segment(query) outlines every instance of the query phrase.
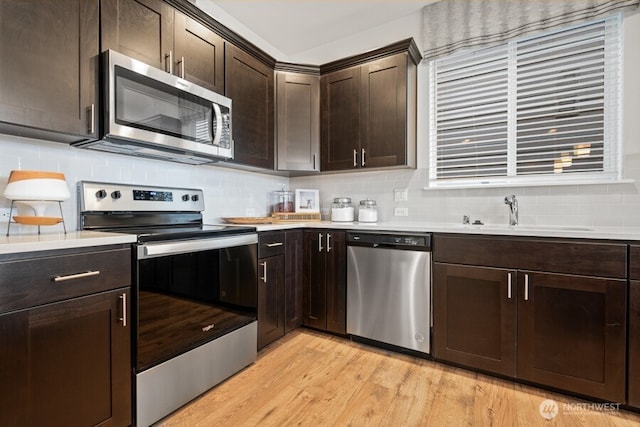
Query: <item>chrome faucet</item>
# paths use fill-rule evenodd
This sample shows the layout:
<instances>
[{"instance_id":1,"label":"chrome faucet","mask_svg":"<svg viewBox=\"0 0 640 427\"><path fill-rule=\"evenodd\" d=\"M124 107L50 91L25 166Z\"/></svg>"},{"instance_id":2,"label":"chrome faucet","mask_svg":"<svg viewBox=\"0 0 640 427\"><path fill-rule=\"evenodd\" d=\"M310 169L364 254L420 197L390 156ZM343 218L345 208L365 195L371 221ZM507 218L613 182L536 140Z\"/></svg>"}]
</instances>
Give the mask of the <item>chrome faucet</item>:
<instances>
[{"instance_id":1,"label":"chrome faucet","mask_svg":"<svg viewBox=\"0 0 640 427\"><path fill-rule=\"evenodd\" d=\"M515 195L505 196L504 203L509 206L509 225L514 226L518 225L518 203Z\"/></svg>"}]
</instances>

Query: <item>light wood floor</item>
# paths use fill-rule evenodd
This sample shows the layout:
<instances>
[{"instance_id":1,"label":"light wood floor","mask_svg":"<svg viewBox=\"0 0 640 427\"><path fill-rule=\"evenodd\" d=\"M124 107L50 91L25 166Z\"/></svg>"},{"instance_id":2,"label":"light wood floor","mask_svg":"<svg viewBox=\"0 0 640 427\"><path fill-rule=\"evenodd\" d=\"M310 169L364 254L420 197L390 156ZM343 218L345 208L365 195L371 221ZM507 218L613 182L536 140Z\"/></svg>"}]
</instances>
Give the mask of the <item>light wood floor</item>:
<instances>
[{"instance_id":1,"label":"light wood floor","mask_svg":"<svg viewBox=\"0 0 640 427\"><path fill-rule=\"evenodd\" d=\"M260 352L257 362L159 422L157 426L225 426L433 426L453 427L464 426L640 426L640 414L619 410L608 411L583 409L580 405L588 402L562 395L425 360L378 349L306 329L298 329ZM547 399L553 399L558 405L558 415L548 422L539 413L540 404Z\"/></svg>"}]
</instances>

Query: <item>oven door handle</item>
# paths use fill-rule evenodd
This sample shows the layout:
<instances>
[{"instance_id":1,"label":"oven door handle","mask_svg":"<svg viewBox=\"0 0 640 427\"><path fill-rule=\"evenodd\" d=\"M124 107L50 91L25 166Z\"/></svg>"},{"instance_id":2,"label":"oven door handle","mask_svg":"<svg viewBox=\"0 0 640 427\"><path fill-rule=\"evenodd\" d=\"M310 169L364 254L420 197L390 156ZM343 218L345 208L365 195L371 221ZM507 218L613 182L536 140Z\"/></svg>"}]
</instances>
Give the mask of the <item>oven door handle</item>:
<instances>
[{"instance_id":1,"label":"oven door handle","mask_svg":"<svg viewBox=\"0 0 640 427\"><path fill-rule=\"evenodd\" d=\"M175 241L169 241L158 243L150 243L139 245L137 249L137 253L138 259L144 259L170 255L209 250L221 249L258 243L257 234L253 233L233 236Z\"/></svg>"}]
</instances>

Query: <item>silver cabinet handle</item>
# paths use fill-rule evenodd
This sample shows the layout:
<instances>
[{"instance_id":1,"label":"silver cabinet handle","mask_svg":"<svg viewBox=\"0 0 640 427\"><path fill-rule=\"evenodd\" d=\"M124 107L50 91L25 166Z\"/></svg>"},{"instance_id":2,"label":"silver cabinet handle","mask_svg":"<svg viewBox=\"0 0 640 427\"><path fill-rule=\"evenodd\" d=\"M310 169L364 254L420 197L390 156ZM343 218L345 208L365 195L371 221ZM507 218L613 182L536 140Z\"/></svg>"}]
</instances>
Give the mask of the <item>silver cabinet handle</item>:
<instances>
[{"instance_id":1,"label":"silver cabinet handle","mask_svg":"<svg viewBox=\"0 0 640 427\"><path fill-rule=\"evenodd\" d=\"M263 269L263 276L261 277L261 281L262 279L264 283L267 283L267 262L265 261L259 264L262 265Z\"/></svg>"},{"instance_id":2,"label":"silver cabinet handle","mask_svg":"<svg viewBox=\"0 0 640 427\"><path fill-rule=\"evenodd\" d=\"M353 167L357 167L357 150L355 149L353 149Z\"/></svg>"},{"instance_id":3,"label":"silver cabinet handle","mask_svg":"<svg viewBox=\"0 0 640 427\"><path fill-rule=\"evenodd\" d=\"M165 54L165 71L166 71L172 74L173 72L173 54L171 49L168 54ZM168 60L168 70L167 67L167 58Z\"/></svg>"},{"instance_id":4,"label":"silver cabinet handle","mask_svg":"<svg viewBox=\"0 0 640 427\"><path fill-rule=\"evenodd\" d=\"M312 169L315 170L316 168L316 155L317 157L316 153L313 153L312 158Z\"/></svg>"},{"instance_id":5,"label":"silver cabinet handle","mask_svg":"<svg viewBox=\"0 0 640 427\"><path fill-rule=\"evenodd\" d=\"M90 134L94 134L95 130L95 104L91 104L89 108L89 121L90 121L88 130Z\"/></svg>"},{"instance_id":6,"label":"silver cabinet handle","mask_svg":"<svg viewBox=\"0 0 640 427\"><path fill-rule=\"evenodd\" d=\"M127 326L127 297L126 293L124 293L119 296L119 298L121 301L122 316L118 319L121 323L122 321L122 326L125 327Z\"/></svg>"},{"instance_id":7,"label":"silver cabinet handle","mask_svg":"<svg viewBox=\"0 0 640 427\"><path fill-rule=\"evenodd\" d=\"M61 282L78 279L96 276L100 275L100 271L89 271L87 272L86 272L74 274L62 276L55 276L53 279L54 282Z\"/></svg>"},{"instance_id":8,"label":"silver cabinet handle","mask_svg":"<svg viewBox=\"0 0 640 427\"><path fill-rule=\"evenodd\" d=\"M330 252L331 248L330 242L331 234L329 233L327 233L327 253Z\"/></svg>"},{"instance_id":9,"label":"silver cabinet handle","mask_svg":"<svg viewBox=\"0 0 640 427\"><path fill-rule=\"evenodd\" d=\"M366 163L365 162L365 156L366 152L364 148L362 148L361 151L361 166L364 167Z\"/></svg>"},{"instance_id":10,"label":"silver cabinet handle","mask_svg":"<svg viewBox=\"0 0 640 427\"><path fill-rule=\"evenodd\" d=\"M318 252L322 252L324 248L323 248L322 244L322 240L323 236L322 233L318 233L319 238L318 251Z\"/></svg>"},{"instance_id":11,"label":"silver cabinet handle","mask_svg":"<svg viewBox=\"0 0 640 427\"><path fill-rule=\"evenodd\" d=\"M184 56L182 56L180 62L179 61L180 65L181 72L180 70L181 78L185 79L185 61Z\"/></svg>"},{"instance_id":12,"label":"silver cabinet handle","mask_svg":"<svg viewBox=\"0 0 640 427\"><path fill-rule=\"evenodd\" d=\"M524 300L527 301L529 300L529 275L527 274L526 273L524 279L525 283L524 296Z\"/></svg>"},{"instance_id":13,"label":"silver cabinet handle","mask_svg":"<svg viewBox=\"0 0 640 427\"><path fill-rule=\"evenodd\" d=\"M511 299L512 297L512 272L509 272L508 275L508 284L507 295L508 299Z\"/></svg>"},{"instance_id":14,"label":"silver cabinet handle","mask_svg":"<svg viewBox=\"0 0 640 427\"><path fill-rule=\"evenodd\" d=\"M282 246L284 244L281 242L276 242L272 243L268 243L264 246L270 247L269 248Z\"/></svg>"}]
</instances>

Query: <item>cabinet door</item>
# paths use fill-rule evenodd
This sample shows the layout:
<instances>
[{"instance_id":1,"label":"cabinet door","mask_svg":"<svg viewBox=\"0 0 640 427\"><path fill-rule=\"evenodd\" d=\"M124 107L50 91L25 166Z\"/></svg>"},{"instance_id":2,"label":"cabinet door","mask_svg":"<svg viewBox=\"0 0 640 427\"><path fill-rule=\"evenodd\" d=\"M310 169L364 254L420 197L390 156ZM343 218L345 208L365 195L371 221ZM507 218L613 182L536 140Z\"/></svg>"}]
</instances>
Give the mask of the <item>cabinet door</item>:
<instances>
[{"instance_id":1,"label":"cabinet door","mask_svg":"<svg viewBox=\"0 0 640 427\"><path fill-rule=\"evenodd\" d=\"M516 299L515 272L501 269L434 263L433 290L433 353L436 358L487 371L513 377L516 372Z\"/></svg>"},{"instance_id":2,"label":"cabinet door","mask_svg":"<svg viewBox=\"0 0 640 427\"><path fill-rule=\"evenodd\" d=\"M332 230L326 233L326 309L326 330L340 334L346 334L346 233Z\"/></svg>"},{"instance_id":3,"label":"cabinet door","mask_svg":"<svg viewBox=\"0 0 640 427\"><path fill-rule=\"evenodd\" d=\"M285 333L302 325L303 319L303 265L304 257L303 232L300 230L287 231L285 237Z\"/></svg>"},{"instance_id":4,"label":"cabinet door","mask_svg":"<svg viewBox=\"0 0 640 427\"><path fill-rule=\"evenodd\" d=\"M518 333L518 377L527 380L565 390L615 402L623 402L625 398L626 288L626 281L580 276L526 272L519 272Z\"/></svg>"},{"instance_id":5,"label":"cabinet door","mask_svg":"<svg viewBox=\"0 0 640 427\"><path fill-rule=\"evenodd\" d=\"M182 78L220 94L224 94L224 39L205 26L181 13L175 11L175 40L174 73Z\"/></svg>"},{"instance_id":6,"label":"cabinet door","mask_svg":"<svg viewBox=\"0 0 640 427\"><path fill-rule=\"evenodd\" d=\"M225 49L225 94L233 100L232 111L232 131L234 142L234 158L232 162L267 169L274 169L275 152L274 147L274 72L271 68L252 56L227 42Z\"/></svg>"},{"instance_id":7,"label":"cabinet door","mask_svg":"<svg viewBox=\"0 0 640 427\"><path fill-rule=\"evenodd\" d=\"M276 77L277 81L277 137L278 157L277 166L278 170L305 171L319 171L320 127L320 76L285 72L278 72Z\"/></svg>"},{"instance_id":8,"label":"cabinet door","mask_svg":"<svg viewBox=\"0 0 640 427\"><path fill-rule=\"evenodd\" d=\"M326 314L326 276L327 278L325 243L325 233L322 231L309 231L304 233L304 275L303 306L304 324L317 329L326 330L327 323Z\"/></svg>"},{"instance_id":9,"label":"cabinet door","mask_svg":"<svg viewBox=\"0 0 640 427\"><path fill-rule=\"evenodd\" d=\"M321 162L323 171L353 169L360 166L360 83L361 79L360 66L325 74L321 79Z\"/></svg>"},{"instance_id":10,"label":"cabinet door","mask_svg":"<svg viewBox=\"0 0 640 427\"><path fill-rule=\"evenodd\" d=\"M172 71L173 64L174 10L162 0L101 0L101 30L102 38L101 51L112 49L166 71Z\"/></svg>"},{"instance_id":11,"label":"cabinet door","mask_svg":"<svg viewBox=\"0 0 640 427\"><path fill-rule=\"evenodd\" d=\"M407 54L403 53L390 57L370 62L361 66L361 156L360 163L361 167L377 167L405 165L407 156Z\"/></svg>"},{"instance_id":12,"label":"cabinet door","mask_svg":"<svg viewBox=\"0 0 640 427\"><path fill-rule=\"evenodd\" d=\"M49 138L66 142L82 141L96 136L97 111L98 35L98 0L44 0L36 1L14 0L0 0L0 58L0 122L4 122L0 130L12 133L19 131L11 125L23 126L37 130L59 132L68 135ZM30 135L28 131L21 131L20 135Z\"/></svg>"},{"instance_id":13,"label":"cabinet door","mask_svg":"<svg viewBox=\"0 0 640 427\"><path fill-rule=\"evenodd\" d=\"M632 279L629 283L630 287L629 294L630 298L629 305L629 345L628 397L628 404L640 409L640 281Z\"/></svg>"},{"instance_id":14,"label":"cabinet door","mask_svg":"<svg viewBox=\"0 0 640 427\"><path fill-rule=\"evenodd\" d=\"M272 257L259 259L258 268L258 349L263 347L284 335L284 254Z\"/></svg>"},{"instance_id":15,"label":"cabinet door","mask_svg":"<svg viewBox=\"0 0 640 427\"><path fill-rule=\"evenodd\" d=\"M129 300L129 290L121 289L11 313L0 317L0 378L0 411L5 426L91 426L100 424L106 426L122 426L131 424L131 381L130 330L128 319L125 326L122 319L129 309L123 305Z\"/></svg>"}]
</instances>

